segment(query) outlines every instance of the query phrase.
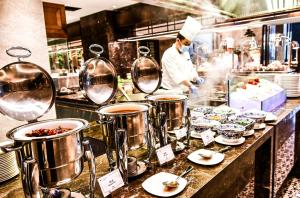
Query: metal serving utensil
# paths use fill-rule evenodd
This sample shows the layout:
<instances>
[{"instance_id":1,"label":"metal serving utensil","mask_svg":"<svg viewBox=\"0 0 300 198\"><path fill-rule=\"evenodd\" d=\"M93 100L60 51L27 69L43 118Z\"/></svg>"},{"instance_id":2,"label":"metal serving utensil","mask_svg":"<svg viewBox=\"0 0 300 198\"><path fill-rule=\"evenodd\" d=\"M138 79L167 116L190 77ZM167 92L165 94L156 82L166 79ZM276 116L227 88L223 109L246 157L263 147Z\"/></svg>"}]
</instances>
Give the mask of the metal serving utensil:
<instances>
[{"instance_id":1,"label":"metal serving utensil","mask_svg":"<svg viewBox=\"0 0 300 198\"><path fill-rule=\"evenodd\" d=\"M179 183L178 182L179 179L187 174L193 170L193 166L188 166L175 180L171 181L167 181L163 182L163 186L164 185L167 187L174 188L178 187Z\"/></svg>"},{"instance_id":2,"label":"metal serving utensil","mask_svg":"<svg viewBox=\"0 0 300 198\"><path fill-rule=\"evenodd\" d=\"M201 157L208 159L212 158L213 155L218 152L219 153L223 153L231 149L233 147L229 146L227 146L221 149L216 151L208 150L207 151L209 152L201 153L202 152L198 153Z\"/></svg>"}]
</instances>

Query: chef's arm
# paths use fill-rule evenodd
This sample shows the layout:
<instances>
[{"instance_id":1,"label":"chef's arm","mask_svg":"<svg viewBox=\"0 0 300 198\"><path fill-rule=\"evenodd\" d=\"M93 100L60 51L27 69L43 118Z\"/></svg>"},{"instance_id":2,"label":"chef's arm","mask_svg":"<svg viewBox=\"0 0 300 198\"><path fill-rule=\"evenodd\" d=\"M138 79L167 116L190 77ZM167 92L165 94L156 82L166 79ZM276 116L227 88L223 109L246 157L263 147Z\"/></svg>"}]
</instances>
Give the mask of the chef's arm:
<instances>
[{"instance_id":1,"label":"chef's arm","mask_svg":"<svg viewBox=\"0 0 300 198\"><path fill-rule=\"evenodd\" d=\"M184 80L179 84L187 86L190 90L190 87L191 89L192 83L188 82L190 81Z\"/></svg>"}]
</instances>

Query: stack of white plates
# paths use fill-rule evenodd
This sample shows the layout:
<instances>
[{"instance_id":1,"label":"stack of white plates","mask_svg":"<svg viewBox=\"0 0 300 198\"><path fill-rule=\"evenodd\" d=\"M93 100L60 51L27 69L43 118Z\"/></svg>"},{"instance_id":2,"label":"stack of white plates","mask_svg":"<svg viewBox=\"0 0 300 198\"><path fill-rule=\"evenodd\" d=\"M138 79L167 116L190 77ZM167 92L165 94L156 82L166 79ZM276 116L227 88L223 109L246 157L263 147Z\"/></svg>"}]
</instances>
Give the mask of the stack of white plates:
<instances>
[{"instance_id":1,"label":"stack of white plates","mask_svg":"<svg viewBox=\"0 0 300 198\"><path fill-rule=\"evenodd\" d=\"M280 86L286 90L287 96L288 97L300 97L300 87L299 74L280 74L275 76L275 83L276 83Z\"/></svg>"},{"instance_id":2,"label":"stack of white plates","mask_svg":"<svg viewBox=\"0 0 300 198\"><path fill-rule=\"evenodd\" d=\"M4 152L0 150L0 183L8 180L14 177L19 174L19 170L17 164L15 153L14 151L12 152L4 153ZM0 146L6 145L8 143L6 142L2 142L1 144L0 142Z\"/></svg>"}]
</instances>

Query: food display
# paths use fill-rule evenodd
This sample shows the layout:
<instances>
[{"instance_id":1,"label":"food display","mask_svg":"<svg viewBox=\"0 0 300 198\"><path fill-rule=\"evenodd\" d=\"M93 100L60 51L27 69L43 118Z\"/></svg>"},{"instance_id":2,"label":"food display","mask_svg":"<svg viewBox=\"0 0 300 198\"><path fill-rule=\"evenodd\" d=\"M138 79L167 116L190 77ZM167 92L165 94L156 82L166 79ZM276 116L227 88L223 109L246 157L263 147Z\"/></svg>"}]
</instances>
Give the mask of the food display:
<instances>
[{"instance_id":1,"label":"food display","mask_svg":"<svg viewBox=\"0 0 300 198\"><path fill-rule=\"evenodd\" d=\"M44 128L32 130L31 132L26 133L26 136L29 137L35 137L50 136L59 134L72 130L71 128L64 128L60 126L58 128L50 129L46 129Z\"/></svg>"},{"instance_id":2,"label":"food display","mask_svg":"<svg viewBox=\"0 0 300 198\"><path fill-rule=\"evenodd\" d=\"M262 79L255 77L246 77L244 78L239 78L231 80L229 95L229 101L230 107L236 108L242 111L253 109L259 109L265 111L271 111L279 106L286 101L286 94L283 88L267 80Z\"/></svg>"},{"instance_id":3,"label":"food display","mask_svg":"<svg viewBox=\"0 0 300 198\"><path fill-rule=\"evenodd\" d=\"M280 61L273 61L273 62L267 65L268 66L263 66L254 62L250 62L245 64L244 72L245 71L253 71L268 72L281 71L286 71L287 69L288 68L284 65L282 65Z\"/></svg>"}]
</instances>

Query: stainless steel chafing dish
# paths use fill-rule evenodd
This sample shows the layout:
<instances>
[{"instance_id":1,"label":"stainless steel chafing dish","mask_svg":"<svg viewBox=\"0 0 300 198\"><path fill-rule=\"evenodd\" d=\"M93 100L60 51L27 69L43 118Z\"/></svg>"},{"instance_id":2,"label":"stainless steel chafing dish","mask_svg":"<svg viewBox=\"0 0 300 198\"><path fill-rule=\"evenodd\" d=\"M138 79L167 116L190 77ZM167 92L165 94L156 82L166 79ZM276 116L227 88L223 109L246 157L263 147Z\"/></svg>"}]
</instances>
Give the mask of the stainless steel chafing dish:
<instances>
[{"instance_id":1,"label":"stainless steel chafing dish","mask_svg":"<svg viewBox=\"0 0 300 198\"><path fill-rule=\"evenodd\" d=\"M15 128L7 133L7 137L13 140L15 144L1 148L6 152L16 151L18 164L20 168L21 176L25 197L40 197L39 188L45 189L59 186L69 182L81 174L83 167L84 158L88 159L90 170L90 196L93 197L95 184L95 160L90 146L88 141L84 141L82 131L88 124L86 120L69 118L65 119L56 119L37 122L37 119L46 113L51 108L54 103L55 97L55 88L51 77L44 69L39 66L32 63L20 61L20 58L24 58L30 56L31 52L27 49L20 47L14 47L7 50L7 54L18 57L19 61L7 65L1 68L0 73L0 86L1 90L0 101L0 112L8 116L17 120L30 122L28 124ZM49 129L57 128L58 126L71 129L61 134L38 137L28 137L25 133L29 133L33 130L42 128ZM29 53L21 55L14 55L12 51L23 50Z\"/></svg>"},{"instance_id":2,"label":"stainless steel chafing dish","mask_svg":"<svg viewBox=\"0 0 300 198\"><path fill-rule=\"evenodd\" d=\"M127 181L127 151L146 147L148 154L146 160L144 161L149 162L153 147L151 139L152 137L149 125L149 104L131 103L107 104L115 95L118 87L117 83L117 75L114 67L109 60L101 57L100 56L103 51L103 47L95 44L90 46L90 51L97 56L89 60L85 63L80 75L80 87L86 97L97 105L104 105L97 111L99 115L99 122L101 130L104 136L104 140L106 145L106 152L111 169L113 169L116 161L125 182ZM137 79L136 83L141 82L139 81L145 82L146 74L152 71L148 64L149 62L142 61L145 67L143 68L136 68L136 75ZM118 134L120 131L126 135L122 136L124 141L119 141ZM117 160L113 156L113 151L117 151ZM147 89L147 87L142 87L142 89ZM117 149L122 147L124 149Z\"/></svg>"}]
</instances>

